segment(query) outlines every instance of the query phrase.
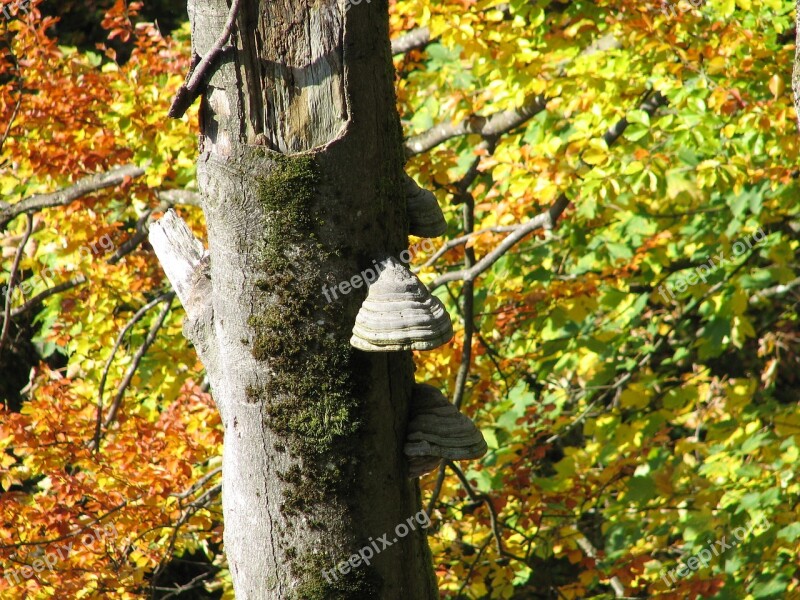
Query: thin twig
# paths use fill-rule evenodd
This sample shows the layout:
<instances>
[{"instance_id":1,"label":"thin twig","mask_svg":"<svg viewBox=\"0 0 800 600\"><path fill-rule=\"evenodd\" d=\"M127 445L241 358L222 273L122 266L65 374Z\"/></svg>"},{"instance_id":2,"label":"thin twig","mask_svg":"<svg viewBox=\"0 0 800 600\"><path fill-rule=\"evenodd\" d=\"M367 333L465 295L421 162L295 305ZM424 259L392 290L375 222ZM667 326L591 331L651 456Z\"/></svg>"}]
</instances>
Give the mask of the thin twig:
<instances>
[{"instance_id":1,"label":"thin twig","mask_svg":"<svg viewBox=\"0 0 800 600\"><path fill-rule=\"evenodd\" d=\"M21 90L17 99L13 110L8 123L2 137L0 139L0 152L2 152L3 147L10 134L11 129L15 120L18 115L21 106L22 98L22 93Z\"/></svg>"},{"instance_id":2,"label":"thin twig","mask_svg":"<svg viewBox=\"0 0 800 600\"><path fill-rule=\"evenodd\" d=\"M480 561L482 555L491 542L492 538L493 537L489 536L479 550L474 561L472 563L468 571L465 576L461 586L457 593L456 598L457 599L461 598L466 586L469 585L471 577L476 567Z\"/></svg>"},{"instance_id":3,"label":"thin twig","mask_svg":"<svg viewBox=\"0 0 800 600\"><path fill-rule=\"evenodd\" d=\"M440 463L436 482L430 499L426 511L428 518L430 519L441 491L445 477L445 467L444 463Z\"/></svg>"},{"instance_id":4,"label":"thin twig","mask_svg":"<svg viewBox=\"0 0 800 600\"><path fill-rule=\"evenodd\" d=\"M526 559L505 550L500 529L502 525L499 522L497 513L491 498L488 494L476 492L460 468L452 461L447 461L447 466L454 472L461 482L470 498L473 502L480 502L484 503L489 511L492 531L494 535L498 554L505 557L520 561L524 564L527 564Z\"/></svg>"},{"instance_id":5,"label":"thin twig","mask_svg":"<svg viewBox=\"0 0 800 600\"><path fill-rule=\"evenodd\" d=\"M518 224L517 225L499 226L488 227L449 240L444 243L426 262L412 270L416 273L423 269L433 265L440 257L448 251L466 243L472 238L487 233L506 233L516 231L522 225Z\"/></svg>"},{"instance_id":6,"label":"thin twig","mask_svg":"<svg viewBox=\"0 0 800 600\"><path fill-rule=\"evenodd\" d=\"M140 363L146 352L153 343L171 308L171 302L174 297L173 295L167 302L148 333L146 338L134 357L131 365L127 371L119 388L110 409L108 414L103 423L103 427L107 429L115 419L126 390L130 384L135 373L138 368ZM96 452L99 448L102 432L95 443L93 443L92 448Z\"/></svg>"},{"instance_id":7,"label":"thin twig","mask_svg":"<svg viewBox=\"0 0 800 600\"><path fill-rule=\"evenodd\" d=\"M533 231L543 228L548 229L553 227L559 217L571 202L562 193L550 208L524 223L508 236L490 252L470 268L446 273L436 278L428 287L433 290L448 282L461 280L468 281L474 280L478 276L487 270L511 248Z\"/></svg>"},{"instance_id":8,"label":"thin twig","mask_svg":"<svg viewBox=\"0 0 800 600\"><path fill-rule=\"evenodd\" d=\"M204 486L205 484L222 471L222 467L217 467L207 473L183 492L171 495L180 499L185 499Z\"/></svg>"},{"instance_id":9,"label":"thin twig","mask_svg":"<svg viewBox=\"0 0 800 600\"><path fill-rule=\"evenodd\" d=\"M154 587L154 591L169 592L166 595L160 596L160 600L167 600L174 597L178 597L185 592L195 589L203 587L207 581L217 573L220 569L214 565L206 565L210 568L205 572L195 577L187 583L174 588Z\"/></svg>"},{"instance_id":10,"label":"thin twig","mask_svg":"<svg viewBox=\"0 0 800 600\"><path fill-rule=\"evenodd\" d=\"M153 212L166 209L170 206L163 202L157 206L146 210L137 221L133 235L119 246L111 257L106 261L110 264L116 264L124 257L135 250L141 243L147 239L149 221Z\"/></svg>"},{"instance_id":11,"label":"thin twig","mask_svg":"<svg viewBox=\"0 0 800 600\"><path fill-rule=\"evenodd\" d=\"M0 544L0 550L10 549L31 546L44 546L63 541L79 535L94 525L101 522L113 514L119 511L127 505L130 500L126 500L116 506L103 515L95 519L76 530L55 538L49 539L21 542L11 544Z\"/></svg>"},{"instance_id":12,"label":"thin twig","mask_svg":"<svg viewBox=\"0 0 800 600\"><path fill-rule=\"evenodd\" d=\"M152 578L153 585L155 583L165 567L167 563L165 561L167 558L172 556L180 527L188 521L197 511L206 506L217 496L221 493L222 484L219 484L209 489L196 500L189 504L186 510L174 525L170 541L165 553L157 568L153 571Z\"/></svg>"},{"instance_id":13,"label":"thin twig","mask_svg":"<svg viewBox=\"0 0 800 600\"><path fill-rule=\"evenodd\" d=\"M6 57L13 63L14 73L13 77L17 80L18 90L18 96L13 110L3 135L0 139L0 152L2 152L4 145L10 134L14 122L19 112L21 105L23 93L23 81L21 73L21 66L16 55L13 51L13 46L11 43L8 29L6 27L5 35L7 48Z\"/></svg>"},{"instance_id":14,"label":"thin twig","mask_svg":"<svg viewBox=\"0 0 800 600\"><path fill-rule=\"evenodd\" d=\"M4 305L4 317L2 330L0 333L0 350L1 352L10 328L11 298L15 284L15 280L24 249L33 231L33 216L27 215L26 231L20 245L17 250L13 264L11 269L7 287Z\"/></svg>"}]
</instances>

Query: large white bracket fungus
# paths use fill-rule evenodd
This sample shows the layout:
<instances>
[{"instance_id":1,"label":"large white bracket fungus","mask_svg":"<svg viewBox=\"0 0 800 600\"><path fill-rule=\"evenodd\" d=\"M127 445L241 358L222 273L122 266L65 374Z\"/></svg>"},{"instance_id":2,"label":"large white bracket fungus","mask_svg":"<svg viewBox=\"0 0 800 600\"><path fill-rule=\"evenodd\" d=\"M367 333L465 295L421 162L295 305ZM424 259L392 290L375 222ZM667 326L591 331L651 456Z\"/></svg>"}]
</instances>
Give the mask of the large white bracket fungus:
<instances>
[{"instance_id":1,"label":"large white bracket fungus","mask_svg":"<svg viewBox=\"0 0 800 600\"><path fill-rule=\"evenodd\" d=\"M361 350L375 352L414 350L430 350L448 342L453 336L452 324L449 315L440 300L431 294L421 281L397 259L390 257L380 262L378 279L370 285L368 294L358 313L350 342L352 346Z\"/></svg>"}]
</instances>

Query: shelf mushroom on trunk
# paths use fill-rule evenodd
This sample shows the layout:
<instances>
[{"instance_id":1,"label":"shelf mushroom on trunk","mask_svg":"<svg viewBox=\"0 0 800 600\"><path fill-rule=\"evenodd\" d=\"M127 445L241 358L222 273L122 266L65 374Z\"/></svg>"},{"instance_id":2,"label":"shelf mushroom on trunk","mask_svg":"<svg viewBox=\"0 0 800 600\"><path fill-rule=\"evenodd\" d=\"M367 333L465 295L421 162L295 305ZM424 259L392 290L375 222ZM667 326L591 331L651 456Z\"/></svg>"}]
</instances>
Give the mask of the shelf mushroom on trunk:
<instances>
[{"instance_id":1,"label":"shelf mushroom on trunk","mask_svg":"<svg viewBox=\"0 0 800 600\"><path fill-rule=\"evenodd\" d=\"M458 410L438 389L430 385L417 383L413 388L408 428L404 452L409 460L409 477L414 478L436 469L442 460L470 460L482 457L488 448L481 432L469 418Z\"/></svg>"},{"instance_id":2,"label":"shelf mushroom on trunk","mask_svg":"<svg viewBox=\"0 0 800 600\"><path fill-rule=\"evenodd\" d=\"M407 213L409 221L409 233L414 236L426 238L439 237L447 231L447 224L441 209L435 196L432 192L418 186L414 179L405 174L405 186L407 205Z\"/></svg>"},{"instance_id":3,"label":"shelf mushroom on trunk","mask_svg":"<svg viewBox=\"0 0 800 600\"><path fill-rule=\"evenodd\" d=\"M389 256L378 264L379 276L371 284L367 295L357 315L350 344L363 351L378 352L412 350L430 350L447 342L453 337L453 329L449 315L440 300L431 294L425 286L411 271L395 258Z\"/></svg>"}]
</instances>

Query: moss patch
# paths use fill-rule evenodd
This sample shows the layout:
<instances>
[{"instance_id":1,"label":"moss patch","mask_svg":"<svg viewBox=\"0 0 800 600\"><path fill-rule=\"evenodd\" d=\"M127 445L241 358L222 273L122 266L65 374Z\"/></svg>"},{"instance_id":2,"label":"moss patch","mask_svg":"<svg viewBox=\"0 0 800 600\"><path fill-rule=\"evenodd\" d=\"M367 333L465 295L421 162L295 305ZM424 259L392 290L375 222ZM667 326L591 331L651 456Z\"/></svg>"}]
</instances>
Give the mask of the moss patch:
<instances>
[{"instance_id":1,"label":"moss patch","mask_svg":"<svg viewBox=\"0 0 800 600\"><path fill-rule=\"evenodd\" d=\"M272 376L265 392L270 400L268 408L269 425L276 433L287 436L291 450L304 457L317 456L330 452L337 441L354 434L358 430L357 405L350 376L352 351L348 342L317 323L317 315L331 312L321 293L323 282L318 272L318 265L324 264L336 250L326 248L318 242L315 229L319 224L312 214L319 178L312 156L276 156L274 171L260 181L258 192L269 224L263 243L263 266L266 273L256 284L265 292L264 306L249 321L255 332L252 352L256 359L268 361Z\"/></svg>"},{"instance_id":2,"label":"moss patch","mask_svg":"<svg viewBox=\"0 0 800 600\"><path fill-rule=\"evenodd\" d=\"M264 401L267 425L278 435L288 451L302 459L302 468L294 467L281 476L287 484L282 506L283 513L293 516L299 513L316 514L312 507L331 503L331 498L342 498L355 483L351 456L354 437L359 429L360 404L354 393L353 354L345 331L334 330L318 321L324 316L328 323L341 323L340 306L326 303L322 293L323 281L320 269L339 249L322 246L315 231L322 225L314 215L319 178L313 157L274 155L274 169L260 181L258 195L265 213L267 227L260 250L262 258L261 276L256 285L263 292L249 323L253 330L252 356L267 363L270 375L264 389L247 389L247 399L251 402ZM324 523L312 522L312 526L323 528Z\"/></svg>"},{"instance_id":3,"label":"moss patch","mask_svg":"<svg viewBox=\"0 0 800 600\"><path fill-rule=\"evenodd\" d=\"M335 569L335 565L325 562L321 555L308 553L298 558L293 569L293 574L304 582L289 595L290 600L358 600L381 598L381 581L371 566L361 565L345 575Z\"/></svg>"}]
</instances>

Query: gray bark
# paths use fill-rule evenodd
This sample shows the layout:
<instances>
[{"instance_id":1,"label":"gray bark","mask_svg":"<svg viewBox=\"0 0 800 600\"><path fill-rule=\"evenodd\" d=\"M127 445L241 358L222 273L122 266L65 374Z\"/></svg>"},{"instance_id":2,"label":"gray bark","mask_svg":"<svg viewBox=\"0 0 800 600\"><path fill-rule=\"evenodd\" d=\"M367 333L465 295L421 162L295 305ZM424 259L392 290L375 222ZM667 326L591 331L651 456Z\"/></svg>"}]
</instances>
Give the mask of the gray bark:
<instances>
[{"instance_id":1,"label":"gray bark","mask_svg":"<svg viewBox=\"0 0 800 600\"><path fill-rule=\"evenodd\" d=\"M401 128L396 114L386 1L373 0L347 10L331 0L244 0L231 43L211 77L201 105L198 180L208 231L208 255L204 258L166 222L154 227L155 247L188 312L184 329L205 365L224 428L223 484L224 542L237 599L434 599L437 594L424 528L415 520L415 530L402 538L395 529L421 510L418 484L408 478L402 449L413 370L410 352L365 354L349 347L350 330L366 290L362 287L328 304L321 288L352 278L385 253L397 254L407 246ZM194 50L201 56L213 45L226 19L229 5L223 0L191 0L189 6ZM396 542L348 573L322 574L383 535Z\"/></svg>"}]
</instances>

